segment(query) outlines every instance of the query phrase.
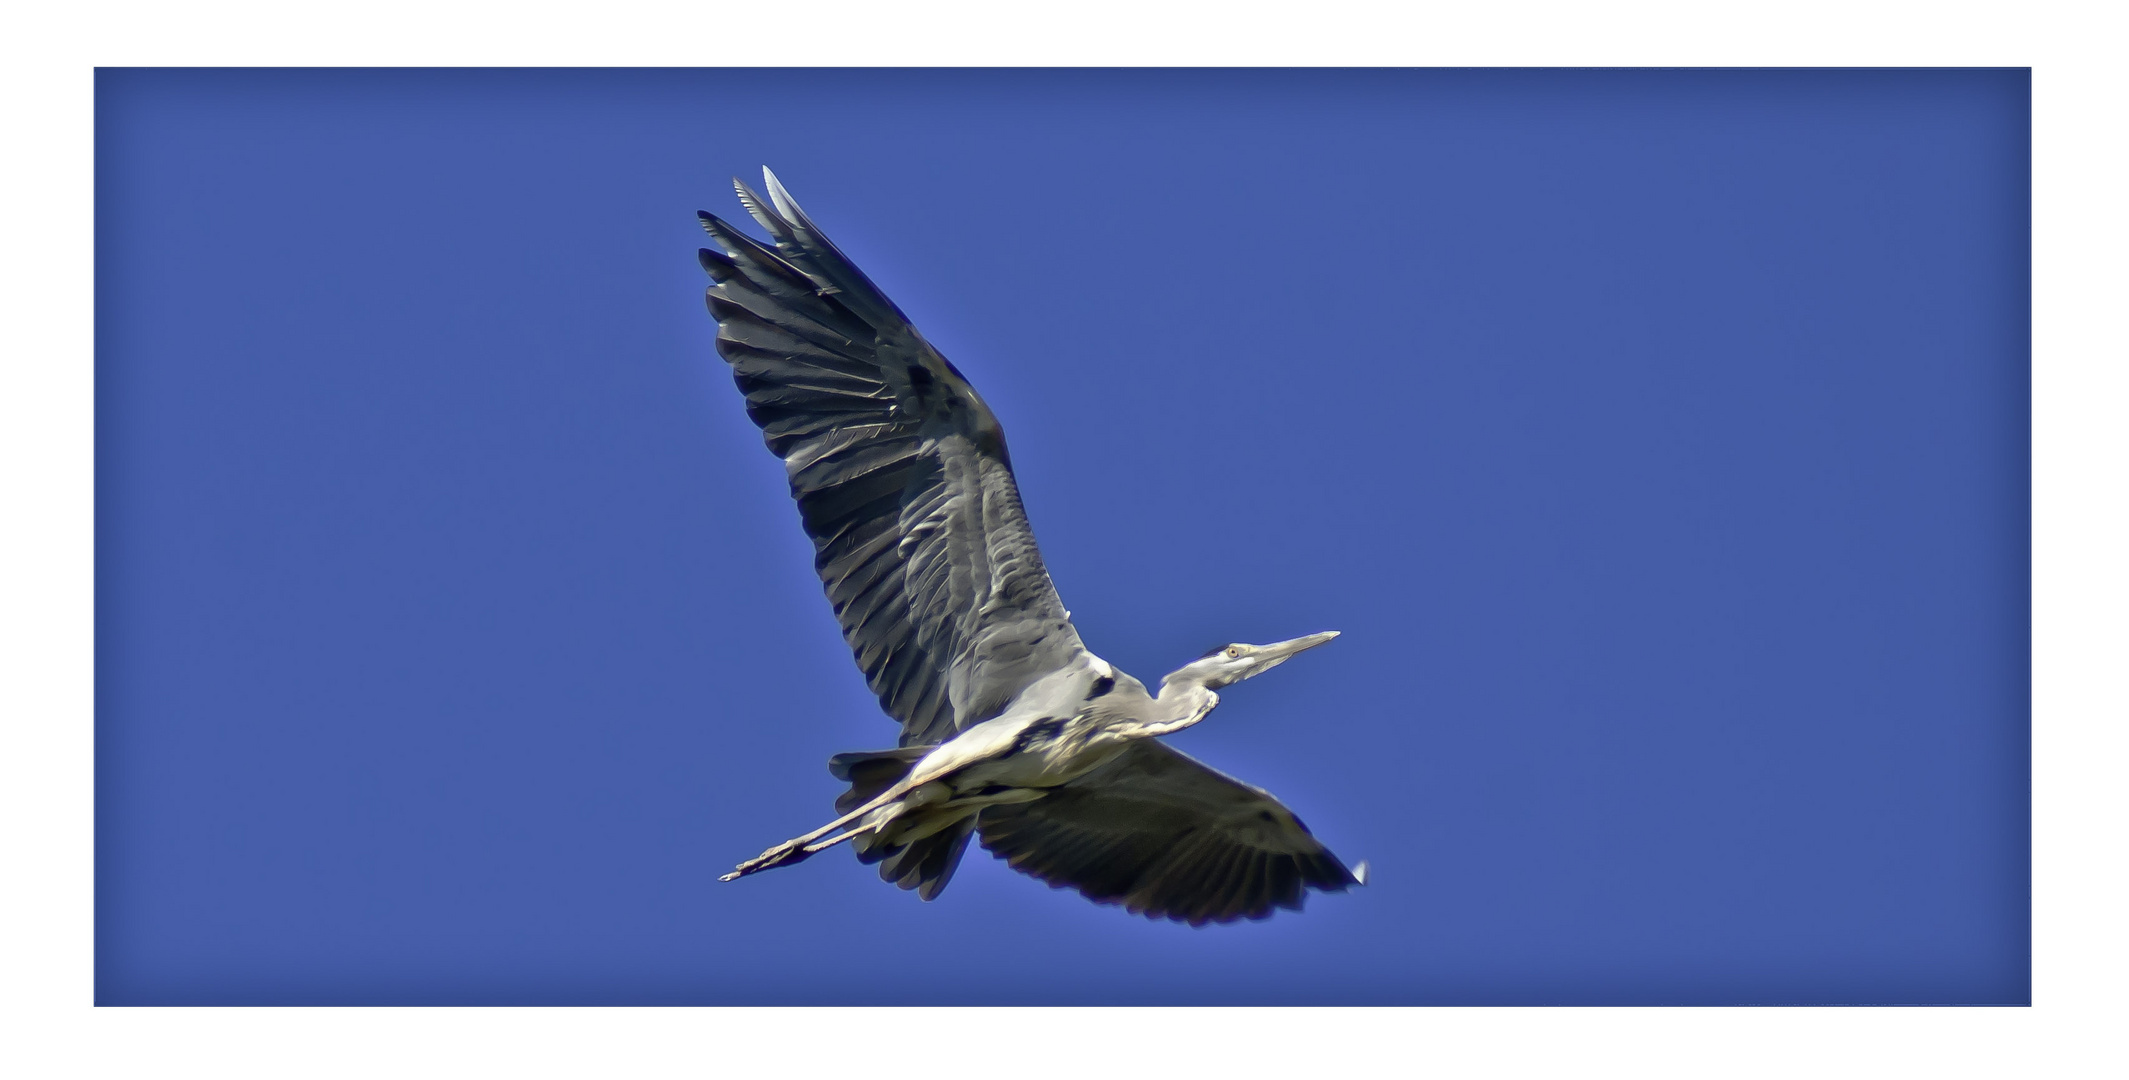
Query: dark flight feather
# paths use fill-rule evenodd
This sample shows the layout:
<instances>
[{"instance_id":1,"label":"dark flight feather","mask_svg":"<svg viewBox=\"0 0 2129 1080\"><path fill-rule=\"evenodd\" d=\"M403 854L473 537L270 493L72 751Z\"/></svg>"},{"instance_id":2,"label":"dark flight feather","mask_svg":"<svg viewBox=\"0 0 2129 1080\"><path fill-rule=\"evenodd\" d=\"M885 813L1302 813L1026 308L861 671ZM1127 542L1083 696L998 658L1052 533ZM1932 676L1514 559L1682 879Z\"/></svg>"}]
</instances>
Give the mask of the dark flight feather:
<instances>
[{"instance_id":1,"label":"dark flight feather","mask_svg":"<svg viewBox=\"0 0 2129 1080\"><path fill-rule=\"evenodd\" d=\"M1350 871L1312 836L1300 820L1268 793L1220 773L1153 739L1135 742L1116 759L1030 803L988 806L978 818L982 845L1014 868L1058 887L1071 887L1097 903L1120 904L1133 913L1196 924L1268 917L1275 908L1299 909L1307 888L1336 892L1358 883Z\"/></svg>"},{"instance_id":2,"label":"dark flight feather","mask_svg":"<svg viewBox=\"0 0 2129 1080\"><path fill-rule=\"evenodd\" d=\"M710 213L698 215L720 249L700 253L712 282L706 301L719 326L718 345L770 450L784 461L803 525L816 546L816 567L854 657L885 710L901 724L903 746L938 743L995 714L1036 676L1066 666L1083 648L1048 577L1023 512L999 424L981 398L871 281L849 261L770 175L767 199L735 180L743 203L775 244L765 246Z\"/></svg>"}]
</instances>

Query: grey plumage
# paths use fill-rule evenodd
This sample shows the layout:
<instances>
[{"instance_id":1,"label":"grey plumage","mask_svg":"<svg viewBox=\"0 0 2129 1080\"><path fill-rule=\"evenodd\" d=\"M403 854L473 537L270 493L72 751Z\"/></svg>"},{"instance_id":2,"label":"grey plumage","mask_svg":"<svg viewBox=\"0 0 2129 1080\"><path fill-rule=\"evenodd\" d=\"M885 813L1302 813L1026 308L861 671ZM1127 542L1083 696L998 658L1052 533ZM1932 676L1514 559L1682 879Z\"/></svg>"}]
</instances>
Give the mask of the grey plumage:
<instances>
[{"instance_id":1,"label":"grey plumage","mask_svg":"<svg viewBox=\"0 0 2129 1080\"><path fill-rule=\"evenodd\" d=\"M839 820L744 863L730 878L792 863L846 840L888 880L931 900L949 880L972 834L1016 869L1134 912L1198 923L1265 917L1276 907L1299 908L1305 888L1339 891L1357 881L1276 799L1153 741L1196 722L1218 702L1214 689L1261 672L1336 635L1322 634L1266 646L1227 645L1168 676L1157 695L1086 650L1052 584L1023 511L1002 428L978 393L764 171L768 200L735 180L743 205L773 240L771 249L705 211L701 223L722 250L702 250L719 347L770 450L783 460L821 580L854 657L885 711L902 725L899 749L837 755L830 772L852 786L836 803Z\"/></svg>"},{"instance_id":2,"label":"grey plumage","mask_svg":"<svg viewBox=\"0 0 2129 1080\"><path fill-rule=\"evenodd\" d=\"M1026 683L1084 651L1052 586L1020 505L1001 430L984 401L886 298L819 233L771 175L767 184L788 217L767 210L760 197L736 181L746 207L778 243L773 253L707 212L700 219L724 252L702 251L702 263L715 281L708 303L719 324L718 343L772 452L783 458L826 591L860 667L885 710L903 724L902 745L934 744L999 711Z\"/></svg>"},{"instance_id":3,"label":"grey plumage","mask_svg":"<svg viewBox=\"0 0 2129 1080\"><path fill-rule=\"evenodd\" d=\"M993 807L981 816L982 845L1015 868L1059 887L1073 887L1096 902L1120 904L1132 913L1196 923L1267 918L1276 907L1299 909L1306 886L1336 891L1356 882L1292 814L1267 792L1219 773L1154 739L1137 741L1110 762L1030 803Z\"/></svg>"}]
</instances>

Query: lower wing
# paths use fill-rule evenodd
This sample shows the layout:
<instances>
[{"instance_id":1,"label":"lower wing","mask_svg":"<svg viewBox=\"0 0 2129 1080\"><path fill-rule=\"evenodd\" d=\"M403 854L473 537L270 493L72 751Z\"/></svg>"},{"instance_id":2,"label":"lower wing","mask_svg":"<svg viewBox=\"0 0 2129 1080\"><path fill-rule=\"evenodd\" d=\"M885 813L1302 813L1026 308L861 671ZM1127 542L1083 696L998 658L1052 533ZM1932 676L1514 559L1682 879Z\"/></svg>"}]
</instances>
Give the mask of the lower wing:
<instances>
[{"instance_id":1,"label":"lower wing","mask_svg":"<svg viewBox=\"0 0 2129 1080\"><path fill-rule=\"evenodd\" d=\"M1196 924L1267 918L1275 908L1300 909L1307 888L1338 892L1361 882L1269 793L1226 776L1154 739L1139 740L1111 762L1031 803L986 808L978 823L983 846L1016 869L1058 887L1071 887L1097 903L1120 904L1132 913Z\"/></svg>"}]
</instances>

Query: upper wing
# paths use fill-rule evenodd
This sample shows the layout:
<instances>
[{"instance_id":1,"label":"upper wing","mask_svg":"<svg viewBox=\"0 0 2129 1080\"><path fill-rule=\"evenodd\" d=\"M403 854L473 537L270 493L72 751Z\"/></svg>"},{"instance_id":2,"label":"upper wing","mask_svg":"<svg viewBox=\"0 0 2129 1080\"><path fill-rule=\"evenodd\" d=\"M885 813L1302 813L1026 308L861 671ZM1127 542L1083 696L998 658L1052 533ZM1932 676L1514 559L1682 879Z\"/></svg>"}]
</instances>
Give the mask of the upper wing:
<instances>
[{"instance_id":1,"label":"upper wing","mask_svg":"<svg viewBox=\"0 0 2129 1080\"><path fill-rule=\"evenodd\" d=\"M1114 760L1030 803L986 807L978 820L983 846L1019 870L1059 887L1071 886L1098 903L1121 904L1133 913L1199 924L1268 917L1276 906L1299 910L1307 887L1341 892L1358 880L1271 794L1226 776L1156 740L1146 739L1134 743Z\"/></svg>"},{"instance_id":2,"label":"upper wing","mask_svg":"<svg viewBox=\"0 0 2129 1080\"><path fill-rule=\"evenodd\" d=\"M765 168L772 205L735 180L743 204L775 241L773 252L706 211L698 216L723 251L702 250L702 264L714 281L706 298L719 324L718 344L771 451L784 460L821 579L854 655L885 710L902 724L902 745L936 743L996 713L1033 679L1068 665L1083 648L1048 577L1023 512L999 423L980 397L883 294L825 237Z\"/></svg>"}]
</instances>

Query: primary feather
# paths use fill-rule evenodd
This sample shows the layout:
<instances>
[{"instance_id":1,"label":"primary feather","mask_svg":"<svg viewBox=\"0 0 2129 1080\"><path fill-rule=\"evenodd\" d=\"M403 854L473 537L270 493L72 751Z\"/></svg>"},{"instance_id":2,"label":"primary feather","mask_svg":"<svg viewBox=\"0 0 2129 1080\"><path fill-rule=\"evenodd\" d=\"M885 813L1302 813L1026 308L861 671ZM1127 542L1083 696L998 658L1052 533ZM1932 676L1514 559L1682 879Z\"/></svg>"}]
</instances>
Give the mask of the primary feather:
<instances>
[{"instance_id":1,"label":"primary feather","mask_svg":"<svg viewBox=\"0 0 2129 1080\"><path fill-rule=\"evenodd\" d=\"M703 250L702 262L714 280L707 301L719 324L718 344L771 451L783 459L824 587L852 652L883 708L902 724L902 745L933 744L996 714L1027 684L1085 651L1047 574L1025 516L998 422L971 386L811 222L770 175L775 210L737 181L744 204L776 241L772 251L707 212L700 219L723 251Z\"/></svg>"}]
</instances>

